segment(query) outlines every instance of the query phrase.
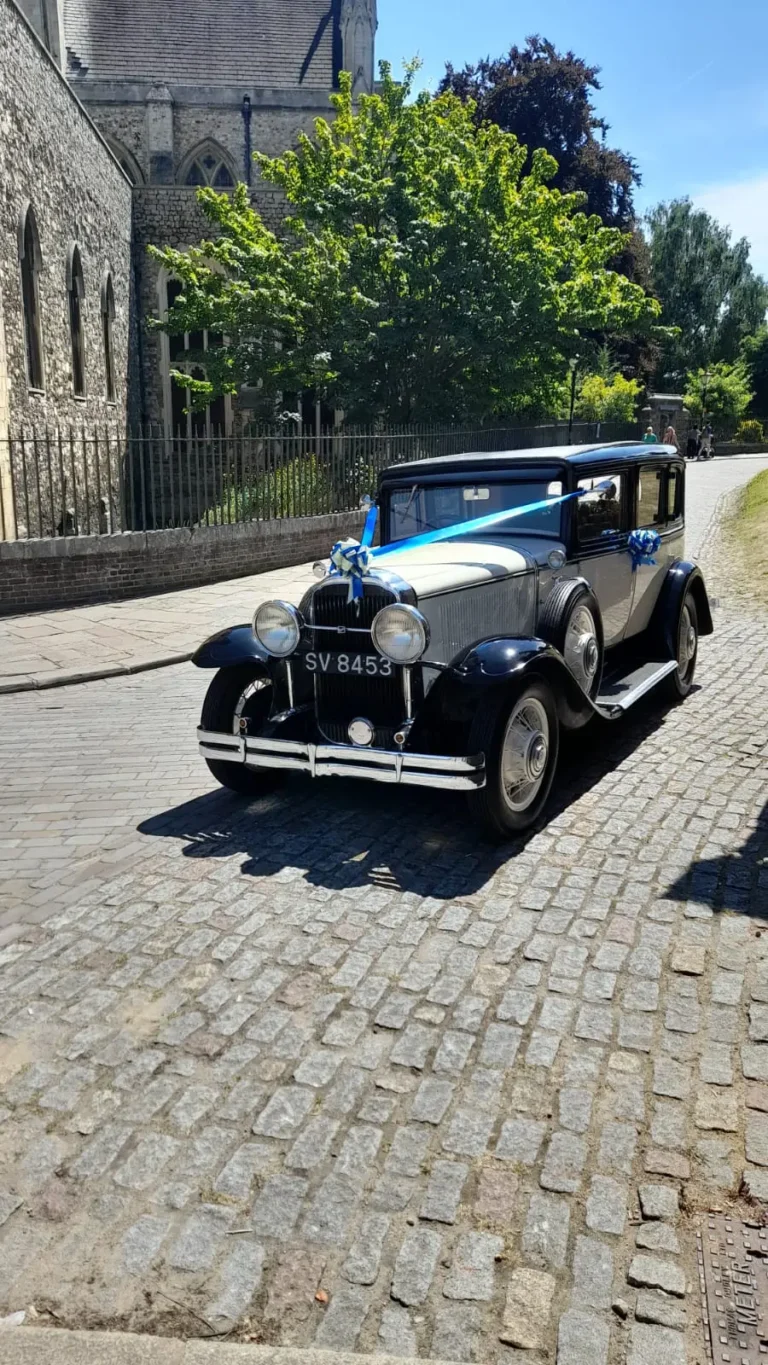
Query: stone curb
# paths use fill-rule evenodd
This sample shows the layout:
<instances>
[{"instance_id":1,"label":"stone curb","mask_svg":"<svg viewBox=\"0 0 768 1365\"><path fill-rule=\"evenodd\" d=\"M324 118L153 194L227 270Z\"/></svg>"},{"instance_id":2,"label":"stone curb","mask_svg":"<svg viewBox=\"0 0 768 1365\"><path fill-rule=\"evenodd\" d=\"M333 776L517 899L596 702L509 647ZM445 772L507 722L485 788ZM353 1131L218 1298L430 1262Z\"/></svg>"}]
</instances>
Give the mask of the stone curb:
<instances>
[{"instance_id":1,"label":"stone curb","mask_svg":"<svg viewBox=\"0 0 768 1365\"><path fill-rule=\"evenodd\" d=\"M64 670L52 677L32 677L20 682L0 682L0 695L48 689L81 684L96 680L141 673L188 662L191 660L195 651L185 653L170 655L137 663L130 663L106 666L89 670L68 671Z\"/></svg>"},{"instance_id":2,"label":"stone curb","mask_svg":"<svg viewBox=\"0 0 768 1365\"><path fill-rule=\"evenodd\" d=\"M258 1346L218 1341L190 1341L124 1333L68 1331L57 1328L18 1328L0 1330L0 1357L3 1365L448 1365L444 1362L422 1358L418 1361L378 1354L364 1355L311 1348Z\"/></svg>"}]
</instances>

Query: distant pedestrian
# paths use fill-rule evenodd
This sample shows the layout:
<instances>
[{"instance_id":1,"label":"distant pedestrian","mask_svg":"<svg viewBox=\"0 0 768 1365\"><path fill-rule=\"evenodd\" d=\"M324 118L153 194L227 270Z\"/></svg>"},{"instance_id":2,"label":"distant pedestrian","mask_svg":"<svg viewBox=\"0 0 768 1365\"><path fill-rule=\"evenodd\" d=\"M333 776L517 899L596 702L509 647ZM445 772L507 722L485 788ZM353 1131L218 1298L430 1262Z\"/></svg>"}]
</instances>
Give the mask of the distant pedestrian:
<instances>
[{"instance_id":1,"label":"distant pedestrian","mask_svg":"<svg viewBox=\"0 0 768 1365\"><path fill-rule=\"evenodd\" d=\"M673 446L679 454L679 444L675 429L670 422L664 433L663 444Z\"/></svg>"},{"instance_id":2,"label":"distant pedestrian","mask_svg":"<svg viewBox=\"0 0 768 1365\"><path fill-rule=\"evenodd\" d=\"M706 458L711 458L714 454L714 433L711 423L708 422L704 431L704 439L706 446Z\"/></svg>"},{"instance_id":3,"label":"distant pedestrian","mask_svg":"<svg viewBox=\"0 0 768 1365\"><path fill-rule=\"evenodd\" d=\"M694 460L698 457L700 438L700 434L698 426L694 425L688 429L686 445L686 458Z\"/></svg>"},{"instance_id":4,"label":"distant pedestrian","mask_svg":"<svg viewBox=\"0 0 768 1365\"><path fill-rule=\"evenodd\" d=\"M657 444L658 440L657 436L653 429L652 425L649 425L642 439L643 443L652 444Z\"/></svg>"}]
</instances>

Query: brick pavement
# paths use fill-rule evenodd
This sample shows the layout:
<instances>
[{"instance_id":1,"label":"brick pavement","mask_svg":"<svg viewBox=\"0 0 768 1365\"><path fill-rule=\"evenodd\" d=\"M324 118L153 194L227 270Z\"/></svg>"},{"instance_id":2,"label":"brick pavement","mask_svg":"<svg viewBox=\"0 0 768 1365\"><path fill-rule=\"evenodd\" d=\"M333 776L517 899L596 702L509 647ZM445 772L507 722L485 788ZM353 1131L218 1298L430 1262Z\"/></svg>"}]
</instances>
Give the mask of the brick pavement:
<instances>
[{"instance_id":1,"label":"brick pavement","mask_svg":"<svg viewBox=\"0 0 768 1365\"><path fill-rule=\"evenodd\" d=\"M487 847L466 825L458 798L341 783L313 788L297 779L249 807L213 791L194 750L194 717L207 679L186 668L0 701L3 839L0 866L7 943L0 962L0 1313L33 1303L66 1323L206 1335L187 1307L223 1329L290 1344L527 1365L654 1365L704 1361L693 1234L697 1210L768 1193L768 963L761 931L768 902L768 700L768 620L750 605L727 600L727 574L720 573L717 635L702 645L698 691L665 715L651 698L621 726L591 730L568 746L552 818L538 834L503 849Z\"/></svg>"},{"instance_id":2,"label":"brick pavement","mask_svg":"<svg viewBox=\"0 0 768 1365\"><path fill-rule=\"evenodd\" d=\"M158 594L119 602L0 618L0 691L43 685L93 674L144 669L161 659L188 657L203 639L224 625L250 619L256 603L274 596L297 600L312 580L310 563L192 589ZM688 500L688 553L697 554L717 498L768 466L768 457L725 457L689 468L689 481L696 494Z\"/></svg>"}]
</instances>

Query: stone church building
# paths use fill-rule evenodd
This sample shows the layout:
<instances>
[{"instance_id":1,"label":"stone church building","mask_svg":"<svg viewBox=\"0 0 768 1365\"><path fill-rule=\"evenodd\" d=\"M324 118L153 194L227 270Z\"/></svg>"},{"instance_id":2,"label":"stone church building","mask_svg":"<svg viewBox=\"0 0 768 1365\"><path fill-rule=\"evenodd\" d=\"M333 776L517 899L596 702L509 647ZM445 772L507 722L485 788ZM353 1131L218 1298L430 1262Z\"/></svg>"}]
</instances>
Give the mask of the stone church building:
<instances>
[{"instance_id":1,"label":"stone church building","mask_svg":"<svg viewBox=\"0 0 768 1365\"><path fill-rule=\"evenodd\" d=\"M0 0L0 481L4 435L23 426L157 423L168 433L228 431L236 416L228 399L215 404L204 414L186 415L184 391L169 381L169 367L183 368L185 350L199 349L200 337L170 338L146 331L145 318L162 314L175 287L146 255L147 243L189 246L207 233L194 193L200 184L225 189L243 180L271 226L278 227L283 209L276 189L259 182L251 152L283 153L327 106L341 70L351 70L357 93L373 90L376 0L159 0Z\"/></svg>"}]
</instances>

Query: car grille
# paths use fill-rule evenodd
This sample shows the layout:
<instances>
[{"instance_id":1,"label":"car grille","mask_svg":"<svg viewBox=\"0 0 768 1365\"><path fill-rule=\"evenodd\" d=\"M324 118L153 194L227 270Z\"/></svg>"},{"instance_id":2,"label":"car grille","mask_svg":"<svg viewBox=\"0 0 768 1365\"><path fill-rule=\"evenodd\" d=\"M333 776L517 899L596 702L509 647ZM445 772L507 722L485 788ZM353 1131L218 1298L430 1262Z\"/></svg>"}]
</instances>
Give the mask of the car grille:
<instances>
[{"instance_id":1,"label":"car grille","mask_svg":"<svg viewBox=\"0 0 768 1365\"><path fill-rule=\"evenodd\" d=\"M374 747L394 748L394 734L405 718L402 683L398 672L390 678L373 678L348 675L314 675L316 717L319 728L331 742L349 743L348 724L358 716L368 719L375 727ZM396 594L380 584L364 583L364 597L349 603L347 583L328 582L317 588L302 602L302 610L311 635L311 648L338 652L369 653L374 651L369 630L378 611L398 600ZM329 627L345 627L353 634L334 636L329 630L312 630L313 625Z\"/></svg>"}]
</instances>

